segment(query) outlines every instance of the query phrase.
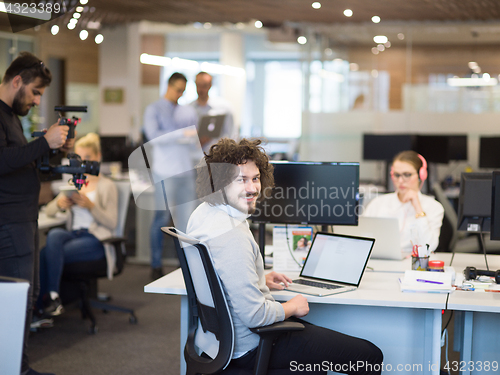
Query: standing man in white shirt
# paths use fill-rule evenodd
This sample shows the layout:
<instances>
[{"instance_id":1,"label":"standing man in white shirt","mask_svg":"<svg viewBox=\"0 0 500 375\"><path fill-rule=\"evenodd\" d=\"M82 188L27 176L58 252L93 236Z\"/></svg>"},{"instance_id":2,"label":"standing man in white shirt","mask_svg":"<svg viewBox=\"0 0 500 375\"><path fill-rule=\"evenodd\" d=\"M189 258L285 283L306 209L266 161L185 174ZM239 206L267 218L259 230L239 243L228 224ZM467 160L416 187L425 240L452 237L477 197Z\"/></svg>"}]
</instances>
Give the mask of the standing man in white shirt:
<instances>
[{"instance_id":1,"label":"standing man in white shirt","mask_svg":"<svg viewBox=\"0 0 500 375\"><path fill-rule=\"evenodd\" d=\"M209 92L212 86L213 79L211 75L205 72L201 72L197 74L195 81L197 89L198 98L190 104L196 111L199 118L205 115L217 115L224 114L225 116L224 124L220 138L237 138L237 132L234 126L234 121L231 106L228 101L222 98L209 96ZM211 139L209 140L201 140L203 148L206 152L211 145L216 143L219 139Z\"/></svg>"},{"instance_id":2,"label":"standing man in white shirt","mask_svg":"<svg viewBox=\"0 0 500 375\"><path fill-rule=\"evenodd\" d=\"M179 105L178 101L185 91L187 80L182 73L173 73L169 79L166 93L163 97L148 106L145 111L143 130L153 151L153 162L152 169L156 182L161 180L164 184L156 183L155 188L156 211L150 231L152 280L163 276L161 264L164 236L160 228L169 224L171 216L170 208L175 207L174 223L176 227L185 229L190 215L196 206L195 175L193 168L192 159L197 150L196 144L198 140L195 126L198 120L195 110L190 105ZM168 198L168 206L165 210L165 193ZM183 209L179 207L184 204Z\"/></svg>"}]
</instances>

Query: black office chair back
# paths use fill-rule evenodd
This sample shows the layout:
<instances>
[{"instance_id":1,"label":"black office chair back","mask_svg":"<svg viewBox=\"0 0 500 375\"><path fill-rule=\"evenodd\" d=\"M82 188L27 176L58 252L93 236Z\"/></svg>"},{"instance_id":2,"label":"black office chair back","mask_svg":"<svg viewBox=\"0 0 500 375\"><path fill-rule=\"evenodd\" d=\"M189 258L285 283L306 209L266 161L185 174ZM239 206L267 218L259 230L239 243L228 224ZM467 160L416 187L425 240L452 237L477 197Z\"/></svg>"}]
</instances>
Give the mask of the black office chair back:
<instances>
[{"instance_id":1,"label":"black office chair back","mask_svg":"<svg viewBox=\"0 0 500 375\"><path fill-rule=\"evenodd\" d=\"M172 227L163 227L162 231L173 238L185 282L189 304L188 337L184 352L187 368L187 374L216 374L227 367L233 355L234 339L234 330L231 316L220 280L215 270L209 253L205 245L193 238L188 236ZM205 355L198 355L195 346L195 334L200 325L204 332L210 331L218 341L218 354L212 359Z\"/></svg>"}]
</instances>

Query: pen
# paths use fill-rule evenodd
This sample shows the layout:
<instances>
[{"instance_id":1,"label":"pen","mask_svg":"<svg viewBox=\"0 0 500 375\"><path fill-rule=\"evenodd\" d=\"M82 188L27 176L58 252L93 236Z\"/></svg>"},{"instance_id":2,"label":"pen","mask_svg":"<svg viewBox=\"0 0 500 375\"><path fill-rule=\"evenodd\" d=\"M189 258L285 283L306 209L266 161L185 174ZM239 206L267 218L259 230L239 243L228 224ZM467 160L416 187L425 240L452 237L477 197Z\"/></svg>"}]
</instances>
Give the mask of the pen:
<instances>
[{"instance_id":1,"label":"pen","mask_svg":"<svg viewBox=\"0 0 500 375\"><path fill-rule=\"evenodd\" d=\"M500 290L496 289L485 289L485 292L491 292L500 293Z\"/></svg>"},{"instance_id":2,"label":"pen","mask_svg":"<svg viewBox=\"0 0 500 375\"><path fill-rule=\"evenodd\" d=\"M429 283L436 284L443 284L443 282L428 280L420 279L416 279L417 282Z\"/></svg>"}]
</instances>

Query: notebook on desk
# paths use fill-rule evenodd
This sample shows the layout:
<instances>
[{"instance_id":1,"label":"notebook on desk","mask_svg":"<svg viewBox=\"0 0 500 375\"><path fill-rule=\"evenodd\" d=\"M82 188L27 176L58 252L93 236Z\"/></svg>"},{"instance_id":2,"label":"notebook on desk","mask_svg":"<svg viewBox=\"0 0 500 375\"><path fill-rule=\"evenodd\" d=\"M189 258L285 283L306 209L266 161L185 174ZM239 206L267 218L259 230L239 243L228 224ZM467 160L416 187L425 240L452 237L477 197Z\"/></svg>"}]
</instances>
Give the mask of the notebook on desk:
<instances>
[{"instance_id":1,"label":"notebook on desk","mask_svg":"<svg viewBox=\"0 0 500 375\"><path fill-rule=\"evenodd\" d=\"M363 275L375 241L373 238L356 237L329 233L316 233L306 259L302 268L299 279L294 280L285 290L301 293L319 296L323 296L355 290L359 285Z\"/></svg>"},{"instance_id":2,"label":"notebook on desk","mask_svg":"<svg viewBox=\"0 0 500 375\"><path fill-rule=\"evenodd\" d=\"M375 238L376 240L371 256L372 259L400 260L406 257L401 251L400 237L398 219L396 218L368 217L361 216L359 219L357 226L335 226L334 231L335 233L359 236Z\"/></svg>"}]
</instances>

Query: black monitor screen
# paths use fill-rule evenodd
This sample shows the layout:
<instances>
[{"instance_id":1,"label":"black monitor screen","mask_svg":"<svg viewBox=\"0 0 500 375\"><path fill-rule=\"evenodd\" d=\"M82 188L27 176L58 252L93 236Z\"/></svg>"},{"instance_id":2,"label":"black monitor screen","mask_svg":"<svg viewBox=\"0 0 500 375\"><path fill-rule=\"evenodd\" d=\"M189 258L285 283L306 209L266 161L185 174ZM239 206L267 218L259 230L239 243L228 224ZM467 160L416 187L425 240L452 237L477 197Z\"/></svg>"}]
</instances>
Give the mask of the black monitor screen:
<instances>
[{"instance_id":1,"label":"black monitor screen","mask_svg":"<svg viewBox=\"0 0 500 375\"><path fill-rule=\"evenodd\" d=\"M490 232L491 240L500 240L500 172L497 171L492 173L492 197L491 226L491 230Z\"/></svg>"},{"instance_id":2,"label":"black monitor screen","mask_svg":"<svg viewBox=\"0 0 500 375\"><path fill-rule=\"evenodd\" d=\"M458 215L458 230L474 232L489 232L491 224L492 173L462 173L460 189Z\"/></svg>"},{"instance_id":3,"label":"black monitor screen","mask_svg":"<svg viewBox=\"0 0 500 375\"><path fill-rule=\"evenodd\" d=\"M363 159L366 160L390 161L400 152L413 149L415 144L415 137L409 134L387 135L363 134Z\"/></svg>"},{"instance_id":4,"label":"black monitor screen","mask_svg":"<svg viewBox=\"0 0 500 375\"><path fill-rule=\"evenodd\" d=\"M450 159L449 156L449 141L447 136L441 135L417 135L417 142L416 147L414 150L425 158L427 162L432 163L448 163Z\"/></svg>"},{"instance_id":5,"label":"black monitor screen","mask_svg":"<svg viewBox=\"0 0 500 375\"><path fill-rule=\"evenodd\" d=\"M450 160L468 160L467 135L448 135L448 155Z\"/></svg>"},{"instance_id":6,"label":"black monitor screen","mask_svg":"<svg viewBox=\"0 0 500 375\"><path fill-rule=\"evenodd\" d=\"M479 168L500 168L500 137L481 137L480 140L479 163Z\"/></svg>"},{"instance_id":7,"label":"black monitor screen","mask_svg":"<svg viewBox=\"0 0 500 375\"><path fill-rule=\"evenodd\" d=\"M102 162L122 162L122 168L127 168L128 158L132 150L127 143L127 136L101 136L100 140L101 144Z\"/></svg>"},{"instance_id":8,"label":"black monitor screen","mask_svg":"<svg viewBox=\"0 0 500 375\"><path fill-rule=\"evenodd\" d=\"M358 221L359 185L359 163L300 162L278 162L271 162L274 166L275 188L262 193L266 198L257 205L257 209L251 220L257 223L319 224L326 225L357 225Z\"/></svg>"}]
</instances>

